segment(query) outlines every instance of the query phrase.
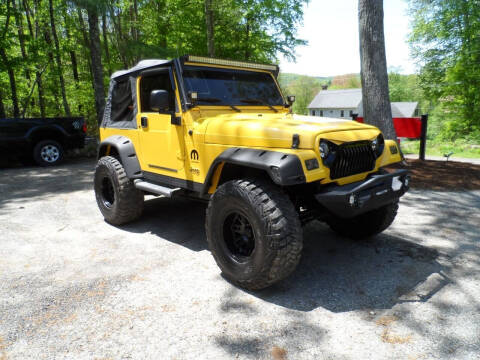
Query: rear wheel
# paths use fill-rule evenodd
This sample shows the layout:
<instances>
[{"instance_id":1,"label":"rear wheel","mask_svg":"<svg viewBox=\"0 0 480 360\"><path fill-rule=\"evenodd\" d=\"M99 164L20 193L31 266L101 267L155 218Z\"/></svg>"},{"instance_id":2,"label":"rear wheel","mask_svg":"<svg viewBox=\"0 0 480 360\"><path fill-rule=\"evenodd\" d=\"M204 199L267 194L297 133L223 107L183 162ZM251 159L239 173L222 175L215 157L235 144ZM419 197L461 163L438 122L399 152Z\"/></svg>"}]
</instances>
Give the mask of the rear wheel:
<instances>
[{"instance_id":1,"label":"rear wheel","mask_svg":"<svg viewBox=\"0 0 480 360\"><path fill-rule=\"evenodd\" d=\"M354 239L361 239L376 235L387 229L393 222L396 216L398 209L398 200L395 202L379 208L349 219L345 219L338 217L333 217L326 221L331 229L341 235Z\"/></svg>"},{"instance_id":2,"label":"rear wheel","mask_svg":"<svg viewBox=\"0 0 480 360\"><path fill-rule=\"evenodd\" d=\"M207 210L206 225L207 238L211 252L226 278L244 288L253 290L265 288L287 277L296 267L300 259L303 241L300 221L293 205L286 194L279 188L265 181L251 180L234 180L226 183L219 187L211 199Z\"/></svg>"},{"instance_id":3,"label":"rear wheel","mask_svg":"<svg viewBox=\"0 0 480 360\"><path fill-rule=\"evenodd\" d=\"M139 218L143 212L144 200L144 196L143 192L135 188L133 182L128 178L122 165L118 160L111 156L107 156L101 158L98 162L95 171L94 186L97 203L100 210L106 221L115 225L121 225L135 220Z\"/></svg>"},{"instance_id":4,"label":"rear wheel","mask_svg":"<svg viewBox=\"0 0 480 360\"><path fill-rule=\"evenodd\" d=\"M58 164L62 162L64 155L64 151L62 145L58 142L54 140L44 140L37 143L34 148L33 153L33 157L36 163L41 166L53 166Z\"/></svg>"}]
</instances>

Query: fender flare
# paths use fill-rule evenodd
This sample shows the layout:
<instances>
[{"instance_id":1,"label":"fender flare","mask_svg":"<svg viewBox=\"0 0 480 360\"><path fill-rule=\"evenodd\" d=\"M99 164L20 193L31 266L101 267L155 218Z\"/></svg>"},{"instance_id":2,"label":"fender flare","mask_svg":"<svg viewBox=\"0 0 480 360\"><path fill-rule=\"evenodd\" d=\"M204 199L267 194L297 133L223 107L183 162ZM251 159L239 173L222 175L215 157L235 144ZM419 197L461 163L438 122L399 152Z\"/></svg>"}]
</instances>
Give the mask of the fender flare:
<instances>
[{"instance_id":1,"label":"fender flare","mask_svg":"<svg viewBox=\"0 0 480 360\"><path fill-rule=\"evenodd\" d=\"M263 170L268 174L274 183L281 186L286 186L302 184L306 183L306 179L301 162L298 156L291 154L275 151L256 149L234 147L226 150L219 155L213 162L207 174L201 193L204 194L208 191L213 175L219 164L223 163L243 166Z\"/></svg>"},{"instance_id":2,"label":"fender flare","mask_svg":"<svg viewBox=\"0 0 480 360\"><path fill-rule=\"evenodd\" d=\"M97 160L101 157L110 153L107 147L115 148L118 153L121 162L125 170L127 177L131 179L142 178L142 173L139 161L133 144L131 140L124 136L119 135L115 135L107 138L100 143L98 151Z\"/></svg>"}]
</instances>

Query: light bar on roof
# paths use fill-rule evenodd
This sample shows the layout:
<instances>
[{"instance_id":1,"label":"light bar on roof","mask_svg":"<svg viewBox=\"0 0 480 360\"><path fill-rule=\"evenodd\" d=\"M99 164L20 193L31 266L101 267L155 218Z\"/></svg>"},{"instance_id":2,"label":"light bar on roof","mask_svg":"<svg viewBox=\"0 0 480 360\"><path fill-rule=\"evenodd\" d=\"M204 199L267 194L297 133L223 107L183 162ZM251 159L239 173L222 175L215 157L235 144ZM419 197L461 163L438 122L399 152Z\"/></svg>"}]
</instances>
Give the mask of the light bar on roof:
<instances>
[{"instance_id":1,"label":"light bar on roof","mask_svg":"<svg viewBox=\"0 0 480 360\"><path fill-rule=\"evenodd\" d=\"M253 63L243 62L239 61L227 60L211 58L206 57L194 56L188 55L188 62L206 63L204 64L220 65L238 67L254 69L266 70L271 71L277 71L278 69L276 65L257 64Z\"/></svg>"}]
</instances>

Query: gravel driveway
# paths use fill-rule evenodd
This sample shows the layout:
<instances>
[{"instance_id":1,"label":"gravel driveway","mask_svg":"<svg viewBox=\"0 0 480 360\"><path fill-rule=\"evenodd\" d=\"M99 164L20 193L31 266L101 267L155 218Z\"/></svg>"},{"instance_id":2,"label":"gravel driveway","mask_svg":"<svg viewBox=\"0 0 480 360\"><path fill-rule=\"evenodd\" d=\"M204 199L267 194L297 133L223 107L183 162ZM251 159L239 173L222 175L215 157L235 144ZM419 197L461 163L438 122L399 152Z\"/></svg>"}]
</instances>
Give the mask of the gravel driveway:
<instances>
[{"instance_id":1,"label":"gravel driveway","mask_svg":"<svg viewBox=\"0 0 480 360\"><path fill-rule=\"evenodd\" d=\"M120 228L106 224L97 209L92 188L93 161L78 161L52 169L30 168L0 169L0 359L317 359L480 359L480 192L444 192L412 191L404 197L396 223L384 234L366 242L353 242L337 236L320 223L312 223L305 228L305 251L297 271L284 282L262 292L247 292L224 281L206 246L204 230L205 204L154 197L148 200L144 217L136 223Z\"/></svg>"}]
</instances>

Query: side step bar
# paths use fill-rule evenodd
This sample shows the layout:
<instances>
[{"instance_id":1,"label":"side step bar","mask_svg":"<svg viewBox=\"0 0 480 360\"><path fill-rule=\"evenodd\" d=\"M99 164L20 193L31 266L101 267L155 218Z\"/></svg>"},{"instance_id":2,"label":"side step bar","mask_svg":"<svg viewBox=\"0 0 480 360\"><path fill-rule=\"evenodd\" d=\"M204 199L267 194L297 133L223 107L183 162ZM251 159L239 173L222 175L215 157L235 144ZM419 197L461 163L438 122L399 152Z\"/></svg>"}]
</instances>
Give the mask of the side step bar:
<instances>
[{"instance_id":1,"label":"side step bar","mask_svg":"<svg viewBox=\"0 0 480 360\"><path fill-rule=\"evenodd\" d=\"M180 188L169 188L165 187L138 179L134 181L134 186L138 189L152 193L158 195L162 195L166 197L172 197L172 195L176 192L180 190Z\"/></svg>"}]
</instances>

